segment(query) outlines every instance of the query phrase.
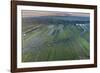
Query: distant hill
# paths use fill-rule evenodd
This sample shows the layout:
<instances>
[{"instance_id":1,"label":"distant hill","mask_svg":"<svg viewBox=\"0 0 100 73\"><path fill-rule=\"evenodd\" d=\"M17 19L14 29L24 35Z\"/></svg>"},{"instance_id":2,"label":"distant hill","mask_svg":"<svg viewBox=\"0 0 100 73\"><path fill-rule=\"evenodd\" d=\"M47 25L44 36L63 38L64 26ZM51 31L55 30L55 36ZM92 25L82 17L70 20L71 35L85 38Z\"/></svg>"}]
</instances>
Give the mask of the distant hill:
<instances>
[{"instance_id":1,"label":"distant hill","mask_svg":"<svg viewBox=\"0 0 100 73\"><path fill-rule=\"evenodd\" d=\"M90 17L74 16L41 16L39 17L26 17L22 18L22 19L24 23L29 23L27 22L32 23L45 24L64 24L62 23L66 24L64 23L71 24L69 23L73 24L77 24L77 23L81 24L82 23L83 24L91 22L89 21L90 19Z\"/></svg>"}]
</instances>

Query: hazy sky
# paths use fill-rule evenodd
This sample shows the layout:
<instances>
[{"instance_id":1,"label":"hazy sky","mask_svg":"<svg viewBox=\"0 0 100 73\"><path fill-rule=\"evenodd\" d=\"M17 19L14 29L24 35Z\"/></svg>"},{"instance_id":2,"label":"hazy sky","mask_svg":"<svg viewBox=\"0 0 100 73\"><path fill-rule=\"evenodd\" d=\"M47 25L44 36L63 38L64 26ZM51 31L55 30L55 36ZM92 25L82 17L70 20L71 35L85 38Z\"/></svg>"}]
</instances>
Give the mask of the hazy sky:
<instances>
[{"instance_id":1,"label":"hazy sky","mask_svg":"<svg viewBox=\"0 0 100 73\"><path fill-rule=\"evenodd\" d=\"M61 16L89 16L89 13L85 13L71 12L63 12L49 11L41 11L27 10L22 10L22 17L31 17L44 16L58 16L56 15Z\"/></svg>"}]
</instances>

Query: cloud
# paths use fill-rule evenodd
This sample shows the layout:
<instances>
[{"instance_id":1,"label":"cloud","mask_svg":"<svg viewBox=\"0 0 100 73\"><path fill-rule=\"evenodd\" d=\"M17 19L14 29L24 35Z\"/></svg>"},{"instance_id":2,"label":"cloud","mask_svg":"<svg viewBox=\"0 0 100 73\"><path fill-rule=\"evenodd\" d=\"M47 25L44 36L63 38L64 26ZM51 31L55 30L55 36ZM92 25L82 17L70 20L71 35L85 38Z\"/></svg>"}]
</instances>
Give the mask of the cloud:
<instances>
[{"instance_id":1,"label":"cloud","mask_svg":"<svg viewBox=\"0 0 100 73\"><path fill-rule=\"evenodd\" d=\"M58 12L54 11L42 11L28 10L22 10L22 17L32 17L45 16L85 16L83 17L88 16L89 16L89 13L85 13L73 12L60 12L56 11Z\"/></svg>"}]
</instances>

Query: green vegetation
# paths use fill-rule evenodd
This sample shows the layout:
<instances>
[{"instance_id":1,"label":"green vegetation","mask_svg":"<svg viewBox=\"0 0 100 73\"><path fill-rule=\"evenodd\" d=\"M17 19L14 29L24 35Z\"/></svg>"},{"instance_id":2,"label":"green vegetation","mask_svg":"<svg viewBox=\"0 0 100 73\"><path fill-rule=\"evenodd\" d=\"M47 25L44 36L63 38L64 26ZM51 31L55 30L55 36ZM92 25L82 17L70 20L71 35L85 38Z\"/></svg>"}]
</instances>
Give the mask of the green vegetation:
<instances>
[{"instance_id":1,"label":"green vegetation","mask_svg":"<svg viewBox=\"0 0 100 73\"><path fill-rule=\"evenodd\" d=\"M66 22L67 23L63 22L61 24L59 20L59 24L55 22L51 24L47 23L47 21L43 23L39 24L37 21L37 23L32 21L32 22L27 23L25 22L22 23L22 62L27 62L48 61L66 60L74 60L89 59L90 57L89 37L89 26L86 26L90 24L86 23L88 24L84 24L84 29L83 26L80 26L72 23L72 25L70 22L70 24ZM85 29L85 27L88 28L88 29ZM52 22L49 20L48 18L49 22ZM23 19L24 21L24 18ZM57 22L57 19L56 20Z\"/></svg>"}]
</instances>

